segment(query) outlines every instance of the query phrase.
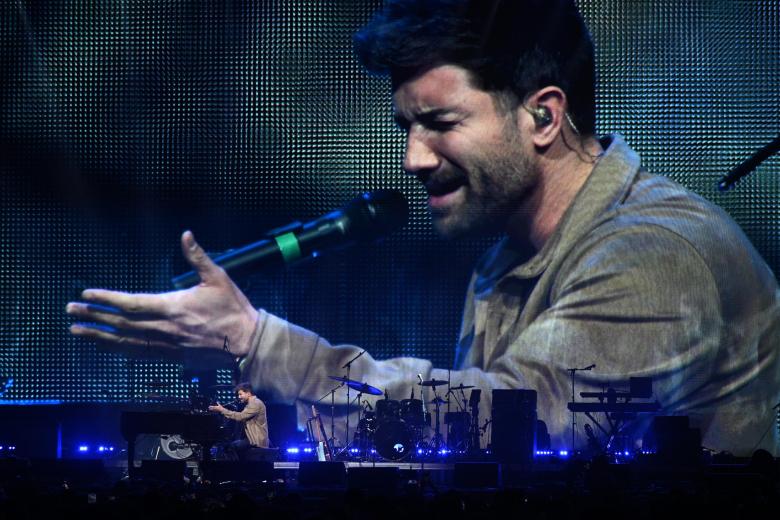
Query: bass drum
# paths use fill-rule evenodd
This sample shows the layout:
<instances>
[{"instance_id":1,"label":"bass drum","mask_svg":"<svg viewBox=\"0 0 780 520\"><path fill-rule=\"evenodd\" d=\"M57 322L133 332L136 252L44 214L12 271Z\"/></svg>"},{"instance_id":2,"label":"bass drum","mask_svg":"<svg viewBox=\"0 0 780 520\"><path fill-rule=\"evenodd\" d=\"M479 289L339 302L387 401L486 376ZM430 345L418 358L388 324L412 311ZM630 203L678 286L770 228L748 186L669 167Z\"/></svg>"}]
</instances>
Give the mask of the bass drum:
<instances>
[{"instance_id":1,"label":"bass drum","mask_svg":"<svg viewBox=\"0 0 780 520\"><path fill-rule=\"evenodd\" d=\"M389 461L401 461L410 456L413 452L415 447L412 429L406 425L404 421L396 419L380 422L378 425L374 435L374 443L377 453L383 458Z\"/></svg>"}]
</instances>

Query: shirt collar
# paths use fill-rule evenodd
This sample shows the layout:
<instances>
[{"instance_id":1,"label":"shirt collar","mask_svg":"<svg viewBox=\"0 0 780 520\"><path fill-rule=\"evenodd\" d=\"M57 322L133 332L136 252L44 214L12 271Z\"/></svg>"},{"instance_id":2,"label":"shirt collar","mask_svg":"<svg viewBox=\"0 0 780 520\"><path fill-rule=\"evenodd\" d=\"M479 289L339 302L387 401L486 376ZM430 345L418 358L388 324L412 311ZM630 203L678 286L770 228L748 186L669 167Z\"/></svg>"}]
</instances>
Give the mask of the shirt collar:
<instances>
[{"instance_id":1,"label":"shirt collar","mask_svg":"<svg viewBox=\"0 0 780 520\"><path fill-rule=\"evenodd\" d=\"M476 268L477 279L475 288L477 292L494 284L496 280L511 271L511 275L520 278L531 278L539 276L549 265L561 247L566 247L590 230L599 216L615 208L624 200L640 169L640 158L625 142L619 134L602 137L601 143L605 151L563 217L556 229L541 250L529 257L529 248L527 244L518 244L505 237L487 252Z\"/></svg>"}]
</instances>

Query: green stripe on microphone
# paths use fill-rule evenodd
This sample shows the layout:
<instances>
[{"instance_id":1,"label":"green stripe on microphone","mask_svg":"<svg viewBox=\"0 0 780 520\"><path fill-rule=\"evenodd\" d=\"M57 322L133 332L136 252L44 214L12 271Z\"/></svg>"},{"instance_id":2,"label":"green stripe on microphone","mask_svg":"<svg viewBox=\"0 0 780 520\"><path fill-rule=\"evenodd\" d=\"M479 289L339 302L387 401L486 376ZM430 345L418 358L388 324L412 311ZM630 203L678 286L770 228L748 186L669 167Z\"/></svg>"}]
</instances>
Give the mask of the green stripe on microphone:
<instances>
[{"instance_id":1,"label":"green stripe on microphone","mask_svg":"<svg viewBox=\"0 0 780 520\"><path fill-rule=\"evenodd\" d=\"M300 259L302 255L297 238L293 232L289 232L274 238L279 248L285 263L290 263Z\"/></svg>"}]
</instances>

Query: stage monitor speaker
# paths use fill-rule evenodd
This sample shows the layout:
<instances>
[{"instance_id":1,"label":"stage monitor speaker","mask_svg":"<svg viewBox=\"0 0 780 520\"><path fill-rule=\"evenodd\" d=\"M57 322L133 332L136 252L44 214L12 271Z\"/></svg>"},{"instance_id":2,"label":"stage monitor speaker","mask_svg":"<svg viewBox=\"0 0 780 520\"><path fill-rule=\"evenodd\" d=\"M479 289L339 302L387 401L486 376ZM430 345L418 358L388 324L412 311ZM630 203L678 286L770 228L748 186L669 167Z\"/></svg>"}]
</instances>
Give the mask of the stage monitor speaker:
<instances>
[{"instance_id":1,"label":"stage monitor speaker","mask_svg":"<svg viewBox=\"0 0 780 520\"><path fill-rule=\"evenodd\" d=\"M651 426L643 441L643 448L651 451L655 451L657 460L663 464L672 465L697 465L701 460L701 436L699 428L690 428L689 416L655 416L652 421Z\"/></svg>"},{"instance_id":2,"label":"stage monitor speaker","mask_svg":"<svg viewBox=\"0 0 780 520\"><path fill-rule=\"evenodd\" d=\"M536 438L537 416L536 411L537 393L533 390L510 390L503 389L492 391L492 403L491 448L496 461L503 463L516 463L523 464L531 462L536 448Z\"/></svg>"},{"instance_id":3,"label":"stage monitor speaker","mask_svg":"<svg viewBox=\"0 0 780 520\"><path fill-rule=\"evenodd\" d=\"M0 484L4 484L19 480L23 480L28 479L31 473L29 460L17 458L0 458Z\"/></svg>"},{"instance_id":4,"label":"stage monitor speaker","mask_svg":"<svg viewBox=\"0 0 780 520\"><path fill-rule=\"evenodd\" d=\"M269 461L209 461L202 464L204 477L208 480L214 483L219 483L231 481L236 482L272 482L274 473L274 463Z\"/></svg>"},{"instance_id":5,"label":"stage monitor speaker","mask_svg":"<svg viewBox=\"0 0 780 520\"><path fill-rule=\"evenodd\" d=\"M347 475L347 481L349 489L358 489L375 492L394 494L398 487L400 479L399 467L355 467L349 469Z\"/></svg>"},{"instance_id":6,"label":"stage monitor speaker","mask_svg":"<svg viewBox=\"0 0 780 520\"><path fill-rule=\"evenodd\" d=\"M273 448L251 447L242 455L245 461L264 462L273 462L279 459L279 448Z\"/></svg>"},{"instance_id":7,"label":"stage monitor speaker","mask_svg":"<svg viewBox=\"0 0 780 520\"><path fill-rule=\"evenodd\" d=\"M453 480L454 487L464 489L477 489L498 488L500 480L500 472L499 465L495 463L456 463L454 467Z\"/></svg>"},{"instance_id":8,"label":"stage monitor speaker","mask_svg":"<svg viewBox=\"0 0 780 520\"><path fill-rule=\"evenodd\" d=\"M185 460L143 460L140 467L134 468L133 477L145 480L152 480L164 482L180 482L183 480L186 466Z\"/></svg>"},{"instance_id":9,"label":"stage monitor speaker","mask_svg":"<svg viewBox=\"0 0 780 520\"><path fill-rule=\"evenodd\" d=\"M298 481L299 487L318 487L323 488L344 487L346 483L346 469L344 463L340 462L322 462L303 461L299 463Z\"/></svg>"},{"instance_id":10,"label":"stage monitor speaker","mask_svg":"<svg viewBox=\"0 0 780 520\"><path fill-rule=\"evenodd\" d=\"M103 460L97 459L34 459L31 463L31 469L30 474L35 478L50 483L61 484L67 482L69 486L79 488L93 486L106 486L108 476L105 470Z\"/></svg>"}]
</instances>

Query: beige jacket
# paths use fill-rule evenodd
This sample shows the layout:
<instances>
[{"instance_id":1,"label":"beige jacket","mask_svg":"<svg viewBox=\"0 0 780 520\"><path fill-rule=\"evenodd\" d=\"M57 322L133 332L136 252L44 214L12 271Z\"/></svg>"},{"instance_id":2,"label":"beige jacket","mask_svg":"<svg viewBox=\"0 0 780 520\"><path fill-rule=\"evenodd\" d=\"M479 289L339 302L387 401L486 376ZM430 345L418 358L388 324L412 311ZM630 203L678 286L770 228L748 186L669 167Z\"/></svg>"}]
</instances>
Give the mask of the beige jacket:
<instances>
[{"instance_id":1,"label":"beige jacket","mask_svg":"<svg viewBox=\"0 0 780 520\"><path fill-rule=\"evenodd\" d=\"M265 448L269 448L269 438L265 404L256 396L252 396L242 411L239 412L227 410L222 411L223 415L232 420L244 422L244 430L247 438L252 446Z\"/></svg>"},{"instance_id":2,"label":"beige jacket","mask_svg":"<svg viewBox=\"0 0 780 520\"><path fill-rule=\"evenodd\" d=\"M648 175L640 166L639 158L617 135L604 142L606 151L543 250L535 252L504 240L491 249L476 268L468 292L452 384L473 385L482 389L481 422L491 415L491 389L522 388L538 390L538 416L547 423L554 449L571 448L571 416L566 407L572 395L569 368L596 364L594 371L577 373L576 390L595 392L633 376L651 377L662 414L688 415L700 429L704 446L748 456L759 445L778 455L778 435L773 407L780 399L780 325L777 286L774 275L733 220L723 210L664 177ZM307 415L308 406L333 386L327 376L341 373L338 368L360 351L352 345L333 346L316 334L262 311L243 368L246 378L280 402L298 403L299 420ZM448 379L446 368L434 368L428 360L408 357L377 360L366 354L353 363L351 377L387 390L394 400L409 395L420 373L425 379ZM337 393L337 410L345 411L343 392ZM579 444L586 440L581 430L576 436ZM356 425L356 412L352 410L351 426Z\"/></svg>"}]
</instances>

